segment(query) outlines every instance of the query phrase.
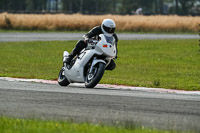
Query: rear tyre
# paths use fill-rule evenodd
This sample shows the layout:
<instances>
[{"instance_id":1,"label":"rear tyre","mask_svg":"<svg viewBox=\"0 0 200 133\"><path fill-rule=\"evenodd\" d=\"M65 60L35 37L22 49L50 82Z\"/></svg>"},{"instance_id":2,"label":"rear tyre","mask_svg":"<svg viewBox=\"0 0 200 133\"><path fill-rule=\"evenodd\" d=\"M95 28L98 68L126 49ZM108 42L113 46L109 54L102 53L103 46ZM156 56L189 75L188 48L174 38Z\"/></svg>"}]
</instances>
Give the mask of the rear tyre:
<instances>
[{"instance_id":1,"label":"rear tyre","mask_svg":"<svg viewBox=\"0 0 200 133\"><path fill-rule=\"evenodd\" d=\"M70 83L67 79L64 74L64 68L62 68L59 73L58 78L58 84L61 86L68 86Z\"/></svg>"},{"instance_id":2,"label":"rear tyre","mask_svg":"<svg viewBox=\"0 0 200 133\"><path fill-rule=\"evenodd\" d=\"M101 79L104 73L105 69L105 64L100 62L101 63L96 64L96 66L94 66L94 70L91 72L93 73L89 73L89 71L86 76L85 83L85 87L90 88L92 88L96 86Z\"/></svg>"}]
</instances>

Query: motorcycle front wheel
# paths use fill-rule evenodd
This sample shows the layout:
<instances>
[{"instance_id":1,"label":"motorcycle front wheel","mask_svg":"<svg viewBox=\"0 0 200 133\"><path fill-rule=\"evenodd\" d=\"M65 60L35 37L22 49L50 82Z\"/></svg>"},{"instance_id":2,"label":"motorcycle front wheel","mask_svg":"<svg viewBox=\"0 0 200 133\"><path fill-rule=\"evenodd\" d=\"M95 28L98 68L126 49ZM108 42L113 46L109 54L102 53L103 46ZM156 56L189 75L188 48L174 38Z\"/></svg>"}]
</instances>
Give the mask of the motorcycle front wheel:
<instances>
[{"instance_id":1,"label":"motorcycle front wheel","mask_svg":"<svg viewBox=\"0 0 200 133\"><path fill-rule=\"evenodd\" d=\"M64 74L64 70L62 67L61 69L58 76L58 84L61 86L68 86L70 83L67 79Z\"/></svg>"},{"instance_id":2,"label":"motorcycle front wheel","mask_svg":"<svg viewBox=\"0 0 200 133\"><path fill-rule=\"evenodd\" d=\"M101 79L104 73L105 69L105 64L100 62L101 63L99 63L95 66L93 71L91 72L93 73L87 73L85 81L85 87L90 88L92 88L96 86ZM90 69L89 67L88 71Z\"/></svg>"}]
</instances>

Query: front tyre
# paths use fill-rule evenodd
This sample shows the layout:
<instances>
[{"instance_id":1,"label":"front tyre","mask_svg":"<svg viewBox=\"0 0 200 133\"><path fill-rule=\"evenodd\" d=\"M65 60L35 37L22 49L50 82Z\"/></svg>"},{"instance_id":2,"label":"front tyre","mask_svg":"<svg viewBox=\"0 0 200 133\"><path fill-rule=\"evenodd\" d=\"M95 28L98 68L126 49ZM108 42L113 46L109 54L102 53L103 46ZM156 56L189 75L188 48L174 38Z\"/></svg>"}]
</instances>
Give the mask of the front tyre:
<instances>
[{"instance_id":1,"label":"front tyre","mask_svg":"<svg viewBox=\"0 0 200 133\"><path fill-rule=\"evenodd\" d=\"M101 79L104 73L105 69L105 64L100 62L101 63L96 64L93 69L92 73L90 73L88 72L86 76L85 83L85 87L90 88L92 88L96 86Z\"/></svg>"},{"instance_id":2,"label":"front tyre","mask_svg":"<svg viewBox=\"0 0 200 133\"><path fill-rule=\"evenodd\" d=\"M70 84L70 83L67 79L64 74L64 68L62 68L59 73L58 78L58 84L61 86L66 86Z\"/></svg>"}]
</instances>

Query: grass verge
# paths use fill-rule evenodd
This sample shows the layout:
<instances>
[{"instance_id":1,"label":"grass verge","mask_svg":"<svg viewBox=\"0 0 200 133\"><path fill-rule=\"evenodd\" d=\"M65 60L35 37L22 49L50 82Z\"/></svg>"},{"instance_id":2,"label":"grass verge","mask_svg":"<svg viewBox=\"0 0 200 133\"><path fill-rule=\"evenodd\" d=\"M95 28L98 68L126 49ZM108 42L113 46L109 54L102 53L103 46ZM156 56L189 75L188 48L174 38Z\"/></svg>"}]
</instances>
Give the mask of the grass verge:
<instances>
[{"instance_id":1,"label":"grass verge","mask_svg":"<svg viewBox=\"0 0 200 133\"><path fill-rule=\"evenodd\" d=\"M150 32L198 32L199 26L200 17L196 16L195 17L189 16L162 15L149 16L137 15L96 15L66 14L18 14L0 13L0 28L4 29L27 30L84 30L88 31L89 30L95 26L100 25L105 18L110 18L114 20L116 22L117 28L119 31Z\"/></svg>"},{"instance_id":2,"label":"grass verge","mask_svg":"<svg viewBox=\"0 0 200 133\"><path fill-rule=\"evenodd\" d=\"M120 41L118 46L119 52L118 59L116 60L117 68L113 71L106 71L106 72L101 81L101 83L115 84L119 84L135 86L152 87L156 87L176 89L187 90L200 90L200 54L198 40L189 39L187 40L136 40ZM59 71L62 65L62 54L64 50L71 51L75 45L76 41L54 41L40 42L36 41L34 42L0 42L0 58L1 62L0 69L0 76L17 77L28 78L51 79L56 79Z\"/></svg>"},{"instance_id":3,"label":"grass verge","mask_svg":"<svg viewBox=\"0 0 200 133\"><path fill-rule=\"evenodd\" d=\"M89 31L85 30L23 30L7 29L1 29L0 27L0 33L86 33ZM146 32L138 31L140 32L136 31L120 31L116 30L117 33L123 33L138 34L181 34L186 35L184 34L188 35L187 34L195 35L199 33L195 32L180 32L176 31L178 32L174 31L146 31L148 32L144 31Z\"/></svg>"},{"instance_id":4,"label":"grass verge","mask_svg":"<svg viewBox=\"0 0 200 133\"><path fill-rule=\"evenodd\" d=\"M86 31L82 30L83 31L77 30L22 30L8 29L1 29L0 27L0 33L85 33L89 32L85 30ZM180 34L198 34L194 32L185 32L187 33L180 32Z\"/></svg>"},{"instance_id":5,"label":"grass verge","mask_svg":"<svg viewBox=\"0 0 200 133\"><path fill-rule=\"evenodd\" d=\"M147 129L140 127L142 128L135 128L137 127L130 128L116 127L101 125L96 125L87 123L83 123L79 124L70 122L56 121L46 121L38 120L24 119L10 118L4 117L0 117L0 127L1 133L66 133L64 132L69 133L177 133L174 131L163 131Z\"/></svg>"}]
</instances>

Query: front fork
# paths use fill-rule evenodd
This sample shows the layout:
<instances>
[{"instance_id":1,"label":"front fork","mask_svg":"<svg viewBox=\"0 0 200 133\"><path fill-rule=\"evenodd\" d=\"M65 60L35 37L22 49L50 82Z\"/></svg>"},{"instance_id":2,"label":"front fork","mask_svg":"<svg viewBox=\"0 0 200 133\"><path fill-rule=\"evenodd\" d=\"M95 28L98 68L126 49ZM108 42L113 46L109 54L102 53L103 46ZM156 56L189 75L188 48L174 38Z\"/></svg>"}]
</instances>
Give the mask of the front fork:
<instances>
[{"instance_id":1,"label":"front fork","mask_svg":"<svg viewBox=\"0 0 200 133\"><path fill-rule=\"evenodd\" d=\"M88 81L92 80L96 74L96 73L98 69L96 66L96 68L94 67L97 63L101 62L105 64L107 63L105 61L101 59L97 59L95 56L92 61L92 63L90 67L87 75L89 76L86 77Z\"/></svg>"},{"instance_id":2,"label":"front fork","mask_svg":"<svg viewBox=\"0 0 200 133\"><path fill-rule=\"evenodd\" d=\"M98 58L94 57L90 68L89 73L91 73L93 69L93 68L97 63L101 62L105 64L107 63L105 61L101 59L96 59Z\"/></svg>"}]
</instances>

